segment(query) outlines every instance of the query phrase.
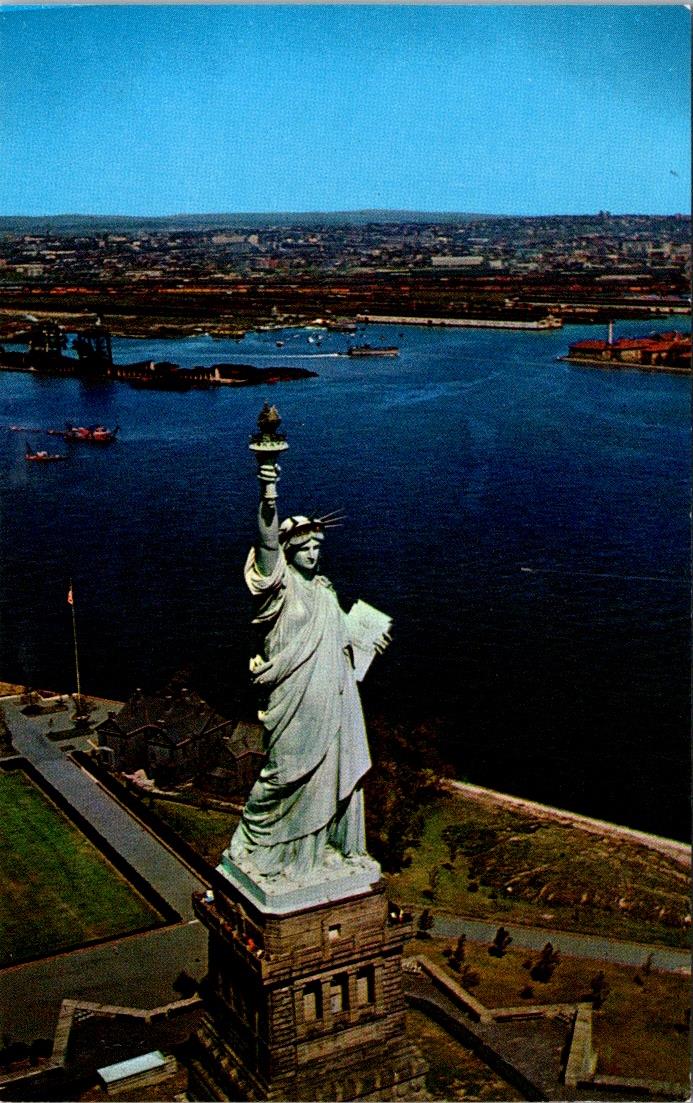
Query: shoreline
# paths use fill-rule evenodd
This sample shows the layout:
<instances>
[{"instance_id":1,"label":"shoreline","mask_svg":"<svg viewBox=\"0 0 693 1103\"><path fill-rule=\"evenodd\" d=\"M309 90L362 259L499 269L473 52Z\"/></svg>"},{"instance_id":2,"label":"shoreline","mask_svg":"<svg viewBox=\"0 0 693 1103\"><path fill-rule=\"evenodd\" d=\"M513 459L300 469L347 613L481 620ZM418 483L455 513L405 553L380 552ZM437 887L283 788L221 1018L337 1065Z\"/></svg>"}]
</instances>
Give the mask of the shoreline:
<instances>
[{"instance_id":1,"label":"shoreline","mask_svg":"<svg viewBox=\"0 0 693 1103\"><path fill-rule=\"evenodd\" d=\"M572 325L602 326L615 318L665 325L676 324L688 312L621 305L610 310L587 316L552 309L553 303L545 303L545 313L537 315L538 303L531 303L533 318L513 312L492 317L479 315L450 317L437 314L406 315L394 313L372 313L356 308L350 313L342 312L337 315L318 301L309 313L282 312L274 315L259 310L233 317L224 312L213 314L196 310L180 315L141 311L134 313L115 304L93 308L42 309L32 302L31 313L39 322L60 324L69 333L93 325L99 317L113 337L130 340L175 340L205 336L217 340L241 341L249 332L264 331L270 332L317 327L336 332L354 333L358 327L387 324L428 328L479 329L539 332L553 332ZM27 311L0 304L0 328L7 326L27 332L19 323ZM15 343L13 336L0 337L0 345Z\"/></svg>"},{"instance_id":2,"label":"shoreline","mask_svg":"<svg viewBox=\"0 0 693 1103\"><path fill-rule=\"evenodd\" d=\"M460 782L447 778L440 781L441 788L472 799L525 812L571 826L591 834L618 837L661 853L677 862L687 869L691 868L692 855L690 846L684 842L656 835L637 829L599 819L565 809L561 809L524 798L514 796L466 782Z\"/></svg>"},{"instance_id":3,"label":"shoreline","mask_svg":"<svg viewBox=\"0 0 693 1103\"><path fill-rule=\"evenodd\" d=\"M615 360L593 359L584 357L571 357L566 355L557 357L558 362L568 363L574 366L595 367L610 370L647 372L645 373L689 376L693 370L693 366L685 367L666 365L657 365L641 364L634 362L627 363Z\"/></svg>"}]
</instances>

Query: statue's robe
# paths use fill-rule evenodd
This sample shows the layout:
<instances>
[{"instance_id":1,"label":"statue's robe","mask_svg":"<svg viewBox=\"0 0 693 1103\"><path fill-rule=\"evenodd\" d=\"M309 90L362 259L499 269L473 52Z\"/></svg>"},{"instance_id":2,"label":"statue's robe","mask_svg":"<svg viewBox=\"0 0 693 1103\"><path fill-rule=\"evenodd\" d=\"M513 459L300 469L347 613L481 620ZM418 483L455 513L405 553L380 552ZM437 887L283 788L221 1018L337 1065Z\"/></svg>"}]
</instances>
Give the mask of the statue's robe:
<instances>
[{"instance_id":1,"label":"statue's robe","mask_svg":"<svg viewBox=\"0 0 693 1103\"><path fill-rule=\"evenodd\" d=\"M271 576L259 574L252 549L245 567L246 582L257 603L254 622L264 632L264 654L250 665L262 698L267 760L250 794L229 851L232 858L266 876L282 872L309 873L339 853L346 858L366 854L362 790L358 785L370 766L365 726L351 658L346 617L328 580L319 575L308 581L288 564L282 550Z\"/></svg>"}]
</instances>

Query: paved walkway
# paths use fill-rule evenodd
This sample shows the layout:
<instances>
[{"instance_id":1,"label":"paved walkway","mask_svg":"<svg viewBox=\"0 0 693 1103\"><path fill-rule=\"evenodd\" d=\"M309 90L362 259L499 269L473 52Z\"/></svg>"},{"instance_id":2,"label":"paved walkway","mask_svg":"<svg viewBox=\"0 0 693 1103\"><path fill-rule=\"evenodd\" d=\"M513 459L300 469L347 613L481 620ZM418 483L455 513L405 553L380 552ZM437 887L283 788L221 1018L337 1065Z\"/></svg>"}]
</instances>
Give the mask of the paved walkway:
<instances>
[{"instance_id":1,"label":"paved walkway","mask_svg":"<svg viewBox=\"0 0 693 1103\"><path fill-rule=\"evenodd\" d=\"M14 1041L30 1042L35 1038L52 1038L63 998L145 1009L161 1006L180 998L172 986L182 970L199 980L207 970L207 931L196 919L183 923L9 968L0 970L0 1030Z\"/></svg>"},{"instance_id":2,"label":"paved walkway","mask_svg":"<svg viewBox=\"0 0 693 1103\"><path fill-rule=\"evenodd\" d=\"M0 702L16 750L27 758L42 776L121 856L138 873L185 919L193 918L191 893L206 887L179 859L141 825L86 773L64 754L44 733L47 722L44 718L27 717L22 713L20 699L6 698Z\"/></svg>"},{"instance_id":3,"label":"paved walkway","mask_svg":"<svg viewBox=\"0 0 693 1103\"><path fill-rule=\"evenodd\" d=\"M691 972L691 953L687 950L677 949L612 939L607 937L537 928L507 922L506 927L513 939L513 945L539 950L549 941L565 955L633 966L642 966L651 953L653 968L669 972ZM463 933L471 940L491 943L499 927L500 923L442 915L436 915L431 933L434 937L453 938Z\"/></svg>"}]
</instances>

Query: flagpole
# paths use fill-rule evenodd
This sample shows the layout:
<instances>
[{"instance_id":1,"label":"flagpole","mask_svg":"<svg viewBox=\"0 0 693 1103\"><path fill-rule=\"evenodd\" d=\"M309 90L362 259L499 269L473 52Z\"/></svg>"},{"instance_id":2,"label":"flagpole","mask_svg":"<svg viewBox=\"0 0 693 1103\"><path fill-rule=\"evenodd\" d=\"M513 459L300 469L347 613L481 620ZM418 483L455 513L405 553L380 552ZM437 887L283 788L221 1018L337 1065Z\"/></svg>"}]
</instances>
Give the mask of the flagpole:
<instances>
[{"instance_id":1,"label":"flagpole","mask_svg":"<svg viewBox=\"0 0 693 1103\"><path fill-rule=\"evenodd\" d=\"M76 693L77 701L76 716L81 715L81 692L79 664L76 625L76 619L72 579L70 578L68 594L68 602L71 608L73 635L74 653L76 680Z\"/></svg>"}]
</instances>

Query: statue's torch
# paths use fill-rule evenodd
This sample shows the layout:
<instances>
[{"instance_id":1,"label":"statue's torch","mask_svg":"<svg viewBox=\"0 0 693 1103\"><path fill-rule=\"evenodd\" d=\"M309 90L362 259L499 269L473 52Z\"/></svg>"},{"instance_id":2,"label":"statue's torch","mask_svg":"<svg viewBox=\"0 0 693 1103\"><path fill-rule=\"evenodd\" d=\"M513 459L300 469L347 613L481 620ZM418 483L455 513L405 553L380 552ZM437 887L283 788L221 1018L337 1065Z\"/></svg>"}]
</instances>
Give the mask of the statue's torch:
<instances>
[{"instance_id":1,"label":"statue's torch","mask_svg":"<svg viewBox=\"0 0 693 1103\"><path fill-rule=\"evenodd\" d=\"M276 408L265 403L258 418L258 431L251 436L249 447L255 454L258 467L257 477L261 485L260 498L265 502L275 502L277 497L276 484L279 478L280 467L277 461L281 453L288 449L288 445L285 434L279 432L281 419Z\"/></svg>"}]
</instances>

